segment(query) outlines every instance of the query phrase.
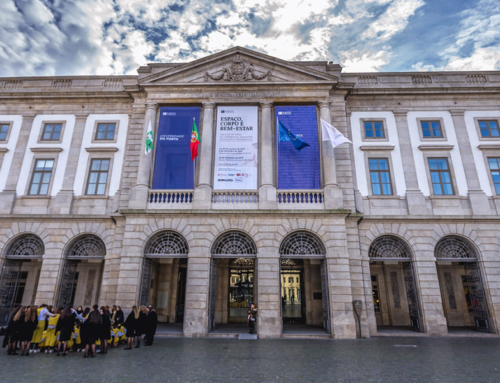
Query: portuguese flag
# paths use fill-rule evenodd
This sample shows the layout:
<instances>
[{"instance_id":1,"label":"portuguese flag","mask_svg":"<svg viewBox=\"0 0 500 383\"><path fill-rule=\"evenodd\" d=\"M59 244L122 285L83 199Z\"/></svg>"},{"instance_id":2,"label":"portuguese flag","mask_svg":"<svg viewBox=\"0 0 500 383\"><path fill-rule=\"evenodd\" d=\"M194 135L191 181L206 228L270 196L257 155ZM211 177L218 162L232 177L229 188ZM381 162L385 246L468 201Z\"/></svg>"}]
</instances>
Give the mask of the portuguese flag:
<instances>
[{"instance_id":1,"label":"portuguese flag","mask_svg":"<svg viewBox=\"0 0 500 383\"><path fill-rule=\"evenodd\" d=\"M198 129L195 122L195 118L193 116L193 125L192 130L190 147L191 151L192 160L193 162L198 155L199 138L199 134Z\"/></svg>"}]
</instances>

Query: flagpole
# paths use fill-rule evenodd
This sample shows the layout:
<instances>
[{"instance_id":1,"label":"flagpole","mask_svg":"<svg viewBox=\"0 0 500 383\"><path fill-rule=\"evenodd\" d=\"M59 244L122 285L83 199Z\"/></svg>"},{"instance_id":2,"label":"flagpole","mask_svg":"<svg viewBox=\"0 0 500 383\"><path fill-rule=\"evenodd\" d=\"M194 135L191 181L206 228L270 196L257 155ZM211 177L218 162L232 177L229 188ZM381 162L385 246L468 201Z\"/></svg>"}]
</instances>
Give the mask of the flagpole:
<instances>
[{"instance_id":1,"label":"flagpole","mask_svg":"<svg viewBox=\"0 0 500 383\"><path fill-rule=\"evenodd\" d=\"M195 181L196 165L196 156L195 159L193 161L193 188L195 185L194 186ZM193 121L195 124L195 117L193 117Z\"/></svg>"}]
</instances>

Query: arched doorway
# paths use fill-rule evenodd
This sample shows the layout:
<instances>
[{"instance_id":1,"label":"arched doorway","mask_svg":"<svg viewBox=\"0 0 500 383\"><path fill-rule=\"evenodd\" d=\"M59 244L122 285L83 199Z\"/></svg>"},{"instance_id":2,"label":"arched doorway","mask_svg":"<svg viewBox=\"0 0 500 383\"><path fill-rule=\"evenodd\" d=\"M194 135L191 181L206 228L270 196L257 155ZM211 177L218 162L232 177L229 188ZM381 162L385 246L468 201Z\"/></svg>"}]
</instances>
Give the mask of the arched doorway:
<instances>
[{"instance_id":1,"label":"arched doorway","mask_svg":"<svg viewBox=\"0 0 500 383\"><path fill-rule=\"evenodd\" d=\"M39 237L33 234L24 234L14 239L7 245L4 254L4 260L0 276L0 325L7 324L11 313L18 307L24 305L28 306L34 304L39 280L42 262L42 258L45 252L44 243Z\"/></svg>"},{"instance_id":2,"label":"arched doorway","mask_svg":"<svg viewBox=\"0 0 500 383\"><path fill-rule=\"evenodd\" d=\"M104 265L104 259L106 255L106 247L102 239L93 234L85 234L79 236L70 242L65 252L65 256L57 304L58 308L71 304L76 307L78 306L89 307L98 303Z\"/></svg>"},{"instance_id":3,"label":"arched doorway","mask_svg":"<svg viewBox=\"0 0 500 383\"><path fill-rule=\"evenodd\" d=\"M418 297L410 248L405 242L395 236L385 235L374 240L369 250L373 303L378 331L388 327L396 327L407 328L417 331L421 331L421 324Z\"/></svg>"},{"instance_id":4,"label":"arched doorway","mask_svg":"<svg viewBox=\"0 0 500 383\"><path fill-rule=\"evenodd\" d=\"M147 241L145 246L141 287L139 301L140 305L152 304L156 309L160 323L176 325L165 328L169 331L181 331L184 319L187 275L188 257L189 248L186 239L180 234L171 230L166 230L155 234Z\"/></svg>"},{"instance_id":5,"label":"arched doorway","mask_svg":"<svg viewBox=\"0 0 500 383\"><path fill-rule=\"evenodd\" d=\"M458 236L448 236L441 239L435 247L435 255L444 311L447 319L448 328L451 330L463 328L474 328L479 331L490 332L490 321L482 277L476 250L468 241Z\"/></svg>"},{"instance_id":6,"label":"arched doorway","mask_svg":"<svg viewBox=\"0 0 500 383\"><path fill-rule=\"evenodd\" d=\"M255 243L248 234L237 231L231 231L222 234L215 240L212 246L211 257L209 316L209 332L215 331L233 333L243 333L248 332L247 321L247 312L250 304L257 303L257 257L257 249Z\"/></svg>"},{"instance_id":7,"label":"arched doorway","mask_svg":"<svg viewBox=\"0 0 500 383\"><path fill-rule=\"evenodd\" d=\"M331 330L330 325L328 276L325 246L317 236L306 231L298 231L290 234L283 240L280 246L280 280L281 302L281 312L283 327L283 333L297 333L301 331L310 331L315 328L320 329L329 334Z\"/></svg>"}]
</instances>

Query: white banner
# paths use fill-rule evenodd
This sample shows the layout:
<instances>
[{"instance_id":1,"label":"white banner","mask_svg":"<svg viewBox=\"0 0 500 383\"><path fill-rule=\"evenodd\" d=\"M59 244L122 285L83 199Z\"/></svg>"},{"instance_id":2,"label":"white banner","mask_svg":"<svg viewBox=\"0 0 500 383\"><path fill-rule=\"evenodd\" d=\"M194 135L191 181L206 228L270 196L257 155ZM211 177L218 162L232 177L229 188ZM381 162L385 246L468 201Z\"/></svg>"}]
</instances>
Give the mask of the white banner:
<instances>
[{"instance_id":1,"label":"white banner","mask_svg":"<svg viewBox=\"0 0 500 383\"><path fill-rule=\"evenodd\" d=\"M217 106L216 141L216 146L214 170L214 189L223 190L257 190L258 163L258 111L257 107L251 106L246 107L240 106Z\"/></svg>"}]
</instances>

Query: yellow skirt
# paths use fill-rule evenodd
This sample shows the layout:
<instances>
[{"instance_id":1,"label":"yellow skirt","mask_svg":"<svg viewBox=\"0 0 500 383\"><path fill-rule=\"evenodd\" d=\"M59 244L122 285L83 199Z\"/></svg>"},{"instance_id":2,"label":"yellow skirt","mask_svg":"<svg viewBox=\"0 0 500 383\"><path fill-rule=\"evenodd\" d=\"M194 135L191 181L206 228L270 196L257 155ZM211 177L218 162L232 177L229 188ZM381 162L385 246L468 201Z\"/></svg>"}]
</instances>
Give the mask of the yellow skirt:
<instances>
[{"instance_id":1,"label":"yellow skirt","mask_svg":"<svg viewBox=\"0 0 500 383\"><path fill-rule=\"evenodd\" d=\"M36 343L37 344L41 342L44 330L45 330L45 321L40 321L37 326L36 329L33 334L32 343Z\"/></svg>"},{"instance_id":2,"label":"yellow skirt","mask_svg":"<svg viewBox=\"0 0 500 383\"><path fill-rule=\"evenodd\" d=\"M58 342L57 341L57 336L55 331L56 329L55 328L51 329L49 328L46 333L45 342L45 347L55 347Z\"/></svg>"}]
</instances>

